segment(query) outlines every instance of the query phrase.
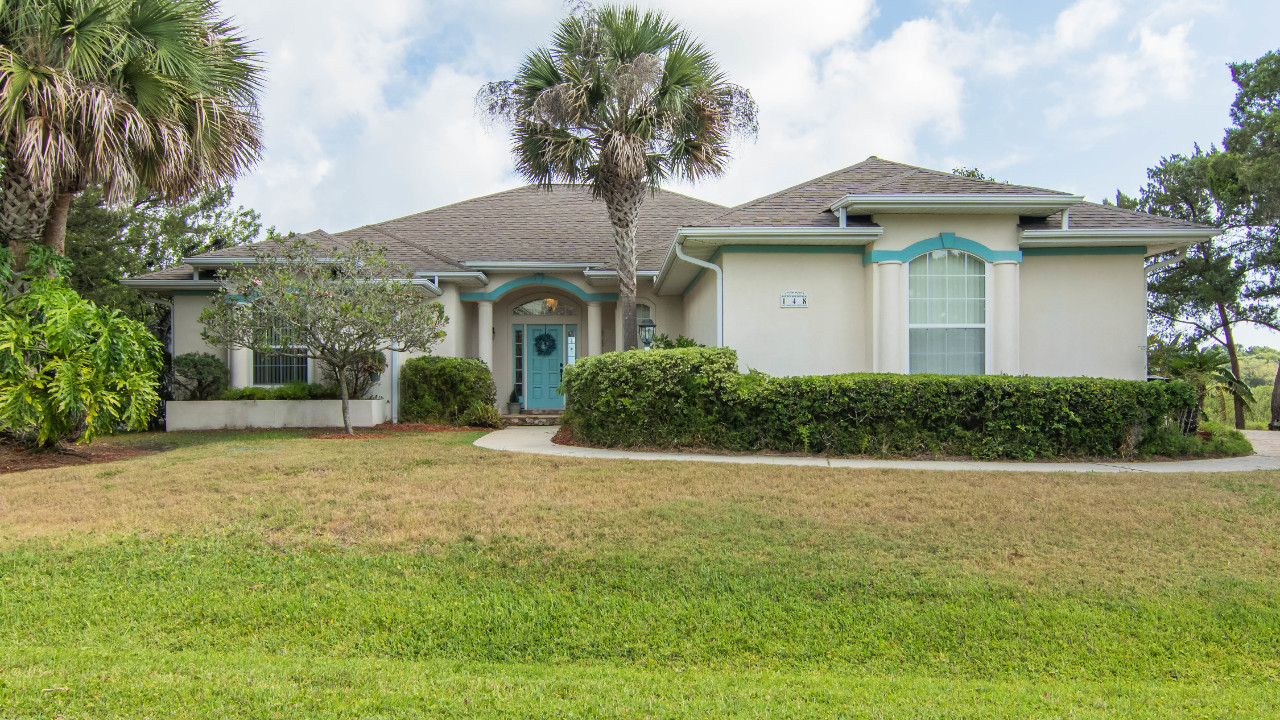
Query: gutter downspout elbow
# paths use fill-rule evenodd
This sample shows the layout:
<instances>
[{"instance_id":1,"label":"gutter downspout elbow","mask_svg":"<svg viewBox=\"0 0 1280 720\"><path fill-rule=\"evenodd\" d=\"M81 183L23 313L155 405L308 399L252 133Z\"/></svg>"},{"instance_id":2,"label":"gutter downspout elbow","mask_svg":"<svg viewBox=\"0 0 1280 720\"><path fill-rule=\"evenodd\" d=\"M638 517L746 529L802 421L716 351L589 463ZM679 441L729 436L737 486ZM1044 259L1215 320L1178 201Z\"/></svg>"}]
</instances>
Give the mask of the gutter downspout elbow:
<instances>
[{"instance_id":1,"label":"gutter downspout elbow","mask_svg":"<svg viewBox=\"0 0 1280 720\"><path fill-rule=\"evenodd\" d=\"M674 246L675 253L678 258L698 267L711 270L715 273L716 281L716 347L724 347L724 308L723 285L723 270L719 265L689 256L684 252L682 243L678 238Z\"/></svg>"}]
</instances>

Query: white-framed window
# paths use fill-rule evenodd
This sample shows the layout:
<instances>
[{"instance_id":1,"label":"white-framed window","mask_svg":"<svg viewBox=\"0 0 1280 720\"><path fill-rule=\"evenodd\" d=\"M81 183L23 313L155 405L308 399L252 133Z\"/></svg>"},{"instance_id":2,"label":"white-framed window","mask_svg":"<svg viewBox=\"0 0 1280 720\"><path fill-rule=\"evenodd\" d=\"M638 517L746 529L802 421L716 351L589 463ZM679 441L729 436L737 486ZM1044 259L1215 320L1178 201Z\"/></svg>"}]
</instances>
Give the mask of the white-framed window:
<instances>
[{"instance_id":1,"label":"white-framed window","mask_svg":"<svg viewBox=\"0 0 1280 720\"><path fill-rule=\"evenodd\" d=\"M636 303L636 319L637 323L643 319L653 319L652 308L651 306L641 301Z\"/></svg>"},{"instance_id":2,"label":"white-framed window","mask_svg":"<svg viewBox=\"0 0 1280 720\"><path fill-rule=\"evenodd\" d=\"M908 268L908 348L910 373L962 374L985 374L986 364L987 305L986 300L986 264L981 258L962 251L940 248L921 255L910 261Z\"/></svg>"},{"instance_id":3,"label":"white-framed window","mask_svg":"<svg viewBox=\"0 0 1280 720\"><path fill-rule=\"evenodd\" d=\"M256 351L253 354L253 385L279 385L295 382L309 382L308 358L293 355L260 353ZM268 342L269 346L285 349L283 345L269 337ZM279 333L273 330L270 335L278 337Z\"/></svg>"}]
</instances>

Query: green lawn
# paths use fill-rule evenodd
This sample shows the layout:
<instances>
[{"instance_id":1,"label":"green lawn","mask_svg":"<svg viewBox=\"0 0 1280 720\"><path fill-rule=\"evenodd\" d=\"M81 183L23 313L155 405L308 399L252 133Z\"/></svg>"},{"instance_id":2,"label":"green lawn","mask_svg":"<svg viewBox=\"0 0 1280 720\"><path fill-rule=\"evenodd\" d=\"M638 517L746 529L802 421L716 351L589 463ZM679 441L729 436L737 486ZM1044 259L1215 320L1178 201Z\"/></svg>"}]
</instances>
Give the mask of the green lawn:
<instances>
[{"instance_id":1,"label":"green lawn","mask_svg":"<svg viewBox=\"0 0 1280 720\"><path fill-rule=\"evenodd\" d=\"M571 717L1272 718L1280 710L1280 474L1142 476L870 471L574 460L497 454L470 447L474 432L353 441L313 440L284 432L134 436L109 441L167 447L164 452L120 463L0 476L0 717Z\"/></svg>"}]
</instances>

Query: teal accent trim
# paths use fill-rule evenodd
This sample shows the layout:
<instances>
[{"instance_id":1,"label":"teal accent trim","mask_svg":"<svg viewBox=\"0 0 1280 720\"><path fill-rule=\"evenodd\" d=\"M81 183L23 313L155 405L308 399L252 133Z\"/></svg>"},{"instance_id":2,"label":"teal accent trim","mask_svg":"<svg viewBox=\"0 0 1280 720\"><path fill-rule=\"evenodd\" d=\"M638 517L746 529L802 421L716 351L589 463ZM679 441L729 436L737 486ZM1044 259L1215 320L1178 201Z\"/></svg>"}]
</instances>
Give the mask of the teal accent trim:
<instances>
[{"instance_id":1,"label":"teal accent trim","mask_svg":"<svg viewBox=\"0 0 1280 720\"><path fill-rule=\"evenodd\" d=\"M715 253L710 258L709 262L716 263L725 253L768 254L847 254L862 255L866 252L864 246L849 246L797 245L793 246L783 245L726 245L718 247ZM707 271L705 268L700 268L698 272L681 293L682 298L697 285Z\"/></svg>"},{"instance_id":2,"label":"teal accent trim","mask_svg":"<svg viewBox=\"0 0 1280 720\"><path fill-rule=\"evenodd\" d=\"M993 250L978 242L949 233L941 233L939 236L917 242L902 250L895 251L885 250L873 250L863 255L863 264L890 261L907 262L927 252L940 249L952 249L967 252L979 257L988 262L1022 262L1023 251L999 251Z\"/></svg>"},{"instance_id":3,"label":"teal accent trim","mask_svg":"<svg viewBox=\"0 0 1280 720\"><path fill-rule=\"evenodd\" d=\"M1100 256L1113 255L1147 255L1147 246L1106 246L1104 247L1061 247L1027 248L1022 251L1024 256L1083 256L1096 255Z\"/></svg>"},{"instance_id":4,"label":"teal accent trim","mask_svg":"<svg viewBox=\"0 0 1280 720\"><path fill-rule=\"evenodd\" d=\"M608 302L617 301L618 293L587 293L573 284L559 278L547 277L541 274L535 274L510 281L489 292L482 293L478 292L462 293L460 297L462 301L489 301L496 300L512 290L529 285L549 285L565 291L584 301L595 301Z\"/></svg>"}]
</instances>

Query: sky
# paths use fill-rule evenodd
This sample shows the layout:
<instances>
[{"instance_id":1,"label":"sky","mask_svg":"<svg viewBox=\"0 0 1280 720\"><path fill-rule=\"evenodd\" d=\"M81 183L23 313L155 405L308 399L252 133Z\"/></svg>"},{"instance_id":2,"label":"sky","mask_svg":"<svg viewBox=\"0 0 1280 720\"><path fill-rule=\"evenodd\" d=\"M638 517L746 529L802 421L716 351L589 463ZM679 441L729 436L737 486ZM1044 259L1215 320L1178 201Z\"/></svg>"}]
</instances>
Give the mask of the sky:
<instances>
[{"instance_id":1,"label":"sky","mask_svg":"<svg viewBox=\"0 0 1280 720\"><path fill-rule=\"evenodd\" d=\"M727 205L737 204L874 156L938 169L972 166L1001 180L1082 194L1094 201L1139 189L1160 157L1221 142L1234 90L1226 63L1252 60L1279 47L1280 3L1270 0L1011 0L648 0L637 3L665 10L707 44L732 81L748 88L760 106L760 135L735 147L735 157L724 177L675 190ZM267 80L260 100L267 148L260 164L235 184L237 202L261 212L264 223L282 231L343 230L522 185L514 170L505 129L486 124L474 111L474 95L484 82L510 78L527 52L547 41L567 6L560 0L222 0L220 6L262 54ZM1246 329L1242 343L1280 346L1280 334Z\"/></svg>"}]
</instances>

